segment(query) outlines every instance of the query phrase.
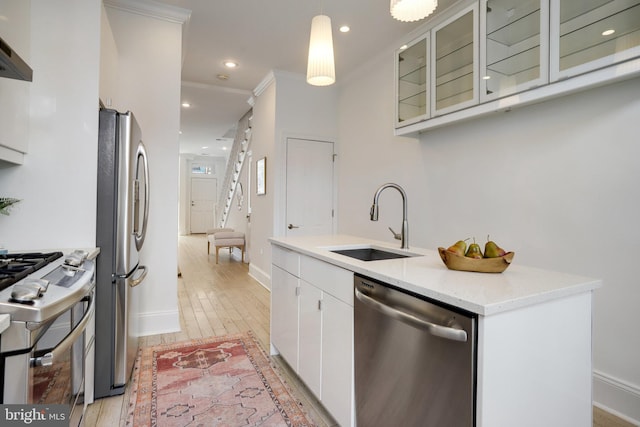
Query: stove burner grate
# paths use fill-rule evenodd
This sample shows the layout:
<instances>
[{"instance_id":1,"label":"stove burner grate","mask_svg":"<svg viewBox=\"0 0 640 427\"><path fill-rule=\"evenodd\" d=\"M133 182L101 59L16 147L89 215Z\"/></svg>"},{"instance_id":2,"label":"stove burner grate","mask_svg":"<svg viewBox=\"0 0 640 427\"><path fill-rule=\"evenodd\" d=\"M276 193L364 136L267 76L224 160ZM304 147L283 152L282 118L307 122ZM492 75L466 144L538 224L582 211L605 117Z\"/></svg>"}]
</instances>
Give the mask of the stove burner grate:
<instances>
[{"instance_id":1,"label":"stove burner grate","mask_svg":"<svg viewBox=\"0 0 640 427\"><path fill-rule=\"evenodd\" d=\"M18 253L0 254L0 291L21 280L30 274L40 269L56 259L62 257L63 252L52 252L48 253Z\"/></svg>"}]
</instances>

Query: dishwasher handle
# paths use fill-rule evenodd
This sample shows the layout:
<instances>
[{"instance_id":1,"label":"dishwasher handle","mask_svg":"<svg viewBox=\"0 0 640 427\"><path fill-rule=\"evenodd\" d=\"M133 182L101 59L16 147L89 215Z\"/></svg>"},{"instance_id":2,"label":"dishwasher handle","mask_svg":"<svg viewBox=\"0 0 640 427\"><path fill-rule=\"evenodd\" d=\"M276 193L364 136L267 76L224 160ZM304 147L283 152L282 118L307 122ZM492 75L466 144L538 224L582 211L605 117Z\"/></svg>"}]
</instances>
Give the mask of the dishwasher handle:
<instances>
[{"instance_id":1,"label":"dishwasher handle","mask_svg":"<svg viewBox=\"0 0 640 427\"><path fill-rule=\"evenodd\" d=\"M393 318L401 321L415 327L428 330L432 335L451 340L463 342L467 342L467 334L465 330L440 325L421 319L411 314L399 310L389 306L361 292L355 287L355 297L362 302L375 308L385 314Z\"/></svg>"}]
</instances>

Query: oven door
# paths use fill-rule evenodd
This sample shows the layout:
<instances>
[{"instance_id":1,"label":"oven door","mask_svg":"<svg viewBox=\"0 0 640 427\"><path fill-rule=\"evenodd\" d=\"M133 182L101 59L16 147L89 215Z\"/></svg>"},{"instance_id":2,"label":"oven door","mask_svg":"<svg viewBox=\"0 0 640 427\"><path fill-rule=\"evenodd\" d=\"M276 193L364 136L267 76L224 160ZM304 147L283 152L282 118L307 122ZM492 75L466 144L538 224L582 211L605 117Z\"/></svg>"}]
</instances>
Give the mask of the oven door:
<instances>
[{"instance_id":1,"label":"oven door","mask_svg":"<svg viewBox=\"0 0 640 427\"><path fill-rule=\"evenodd\" d=\"M60 404L69 405L70 412L69 416L70 426L77 426L81 423L84 410L85 390L85 381L88 357L93 354L93 335L86 332L93 330L95 302L93 290L91 294L73 306L66 318L59 318L60 322L66 330L66 335L60 340L55 338L56 344L50 346L51 336L55 333L61 335L55 323L39 341L30 358L28 397L27 404Z\"/></svg>"}]
</instances>

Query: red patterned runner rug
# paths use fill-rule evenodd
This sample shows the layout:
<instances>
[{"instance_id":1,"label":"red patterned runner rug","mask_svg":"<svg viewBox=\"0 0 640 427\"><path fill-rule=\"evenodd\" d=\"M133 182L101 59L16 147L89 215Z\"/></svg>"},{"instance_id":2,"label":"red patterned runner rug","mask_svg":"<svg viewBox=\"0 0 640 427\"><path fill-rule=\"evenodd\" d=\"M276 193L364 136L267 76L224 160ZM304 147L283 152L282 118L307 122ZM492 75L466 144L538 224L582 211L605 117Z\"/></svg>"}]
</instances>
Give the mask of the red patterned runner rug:
<instances>
[{"instance_id":1,"label":"red patterned runner rug","mask_svg":"<svg viewBox=\"0 0 640 427\"><path fill-rule=\"evenodd\" d=\"M215 426L314 426L302 409L301 404L292 394L252 335L247 333L141 348L134 367L127 425L135 427L194 426L210 427Z\"/></svg>"}]
</instances>

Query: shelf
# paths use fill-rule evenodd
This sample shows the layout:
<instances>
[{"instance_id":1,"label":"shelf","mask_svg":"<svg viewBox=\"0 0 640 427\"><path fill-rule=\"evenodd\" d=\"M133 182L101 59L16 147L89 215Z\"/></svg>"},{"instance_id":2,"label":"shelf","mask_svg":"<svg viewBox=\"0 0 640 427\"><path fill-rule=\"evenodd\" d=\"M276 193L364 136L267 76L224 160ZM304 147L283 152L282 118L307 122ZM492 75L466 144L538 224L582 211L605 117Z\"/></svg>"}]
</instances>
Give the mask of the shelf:
<instances>
[{"instance_id":1,"label":"shelf","mask_svg":"<svg viewBox=\"0 0 640 427\"><path fill-rule=\"evenodd\" d=\"M401 123L405 121L413 119L417 117L422 116L426 114L426 104L418 106L409 104L402 103L398 105L398 122Z\"/></svg>"},{"instance_id":2,"label":"shelf","mask_svg":"<svg viewBox=\"0 0 640 427\"><path fill-rule=\"evenodd\" d=\"M473 99L473 90L467 90L469 91L460 92L452 95L446 98L441 99L436 102L436 109L441 110Z\"/></svg>"},{"instance_id":3,"label":"shelf","mask_svg":"<svg viewBox=\"0 0 640 427\"><path fill-rule=\"evenodd\" d=\"M396 65L398 78L396 90L396 124L418 119L418 118L426 115L427 105L427 46L428 36L425 36L414 43L407 48L397 52L397 60Z\"/></svg>"},{"instance_id":4,"label":"shelf","mask_svg":"<svg viewBox=\"0 0 640 427\"><path fill-rule=\"evenodd\" d=\"M612 2L611 0L582 0L578 1L568 0L560 0L560 11L561 21L564 22L571 21L579 17L601 8Z\"/></svg>"},{"instance_id":5,"label":"shelf","mask_svg":"<svg viewBox=\"0 0 640 427\"><path fill-rule=\"evenodd\" d=\"M473 72L473 68L471 65L470 67L459 70L461 73L452 78L443 81L436 84L436 110L440 110L449 106L464 102L473 99L473 89L474 85Z\"/></svg>"},{"instance_id":6,"label":"shelf","mask_svg":"<svg viewBox=\"0 0 640 427\"><path fill-rule=\"evenodd\" d=\"M572 20L561 24L560 47L560 71L623 51L640 45L640 1L637 4L628 8L616 11L613 15L602 17L602 12L611 13L610 7L603 11L593 10ZM610 36L603 36L602 32L608 29L615 29L615 33Z\"/></svg>"},{"instance_id":7,"label":"shelf","mask_svg":"<svg viewBox=\"0 0 640 427\"><path fill-rule=\"evenodd\" d=\"M487 34L487 39L491 40L506 46L512 46L533 37L539 37L540 31L540 8L519 18L506 23L499 28ZM489 13L496 13L494 12L488 12L487 20L489 20Z\"/></svg>"},{"instance_id":8,"label":"shelf","mask_svg":"<svg viewBox=\"0 0 640 427\"><path fill-rule=\"evenodd\" d=\"M402 81L420 85L426 84L426 65L423 65L418 68L402 74L402 69L399 78L401 82Z\"/></svg>"},{"instance_id":9,"label":"shelf","mask_svg":"<svg viewBox=\"0 0 640 427\"><path fill-rule=\"evenodd\" d=\"M507 57L501 60L488 64L487 65L487 71L498 73L505 76L509 76L518 74L530 69L540 69L540 49L538 45L529 49ZM535 78L539 77L539 72L538 74Z\"/></svg>"},{"instance_id":10,"label":"shelf","mask_svg":"<svg viewBox=\"0 0 640 427\"><path fill-rule=\"evenodd\" d=\"M436 78L440 78L445 75L452 73L459 69L473 64L474 55L473 50L473 40L467 44L451 52L436 59L435 69L436 71Z\"/></svg>"},{"instance_id":11,"label":"shelf","mask_svg":"<svg viewBox=\"0 0 640 427\"><path fill-rule=\"evenodd\" d=\"M399 99L399 103L402 104L409 105L417 107L424 107L426 104L426 89L419 92Z\"/></svg>"}]
</instances>

